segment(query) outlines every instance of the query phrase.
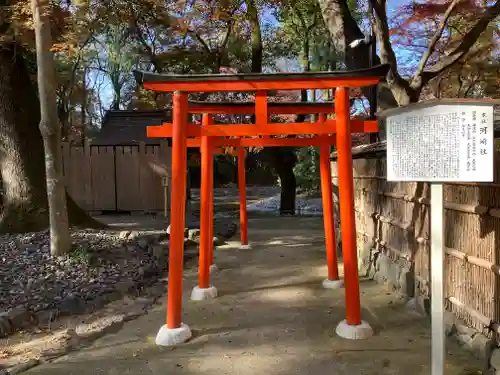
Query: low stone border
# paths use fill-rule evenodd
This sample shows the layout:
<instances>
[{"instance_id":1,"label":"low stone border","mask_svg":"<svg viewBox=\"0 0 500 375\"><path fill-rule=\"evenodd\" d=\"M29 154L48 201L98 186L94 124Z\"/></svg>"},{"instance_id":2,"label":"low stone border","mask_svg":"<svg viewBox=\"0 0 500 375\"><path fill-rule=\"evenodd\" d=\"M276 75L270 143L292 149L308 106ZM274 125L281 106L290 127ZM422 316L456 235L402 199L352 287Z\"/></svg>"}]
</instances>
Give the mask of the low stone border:
<instances>
[{"instance_id":1,"label":"low stone border","mask_svg":"<svg viewBox=\"0 0 500 375\"><path fill-rule=\"evenodd\" d=\"M143 315L147 314L149 308L154 305L157 301L166 291L167 283L158 283L153 286L145 290L140 297L134 299L132 307L129 305L121 311L115 311L115 315L105 316L88 324L80 324L73 328L66 329L59 332L51 338L52 346L43 348L39 353L35 354L30 358L21 363L16 364L7 368L0 368L0 375L16 375L28 370L40 364L52 361L59 357L63 356L74 350L77 350L89 345L96 340L105 335L116 332L121 329L124 323L135 319Z\"/></svg>"},{"instance_id":2,"label":"low stone border","mask_svg":"<svg viewBox=\"0 0 500 375\"><path fill-rule=\"evenodd\" d=\"M139 267L138 272L141 277L136 280L129 279L121 281L114 285L113 289L105 290L103 294L95 296L92 300L83 300L75 298L67 298L62 300L55 304L53 308L39 311L35 313L26 308L13 308L4 312L0 312L0 337L6 337L18 331L37 326L46 326L58 318L71 315L76 315L88 313L97 309L128 294L133 294L137 295L138 291L152 284L158 278L157 275L163 273L166 268L166 263L164 257L168 255L168 240L165 240L166 236L162 234L146 235L142 236L137 232L122 232L120 236L121 240L126 240L127 236L130 241L127 246L135 247L136 246L142 249L147 249L155 255L156 262ZM186 251L186 259L195 255Z\"/></svg>"},{"instance_id":3,"label":"low stone border","mask_svg":"<svg viewBox=\"0 0 500 375\"><path fill-rule=\"evenodd\" d=\"M150 286L157 281L168 268L169 239L167 233L142 234L136 231L121 231L120 239L129 243L125 245L133 250L137 247L150 253L153 257L154 261L150 263L138 266L137 271L139 275L138 279L128 279L122 280L90 300L84 300L73 297L63 299L54 304L53 308L39 311L35 313L27 308L13 308L7 311L0 312L0 338L8 336L18 331L38 326L47 326L59 317L74 315L87 314L127 295L137 295L141 290ZM186 229L184 257L186 261L198 256L199 228ZM231 222L223 221L215 224L215 235L214 242L216 246L224 244L225 240L233 236L237 230L237 225Z\"/></svg>"},{"instance_id":4,"label":"low stone border","mask_svg":"<svg viewBox=\"0 0 500 375\"><path fill-rule=\"evenodd\" d=\"M496 347L497 348L494 348L491 354L490 361L490 366L492 370L493 370L495 375L500 375L500 348Z\"/></svg>"},{"instance_id":5,"label":"low stone border","mask_svg":"<svg viewBox=\"0 0 500 375\"><path fill-rule=\"evenodd\" d=\"M448 338L458 343L464 349L472 354L482 362L482 371L488 371L492 366L495 370L495 363L500 369L500 352L495 339L489 338L475 329L467 326L452 313L445 310L445 333ZM416 297L409 300L406 305L407 309L420 315L429 317L430 298Z\"/></svg>"},{"instance_id":6,"label":"low stone border","mask_svg":"<svg viewBox=\"0 0 500 375\"><path fill-rule=\"evenodd\" d=\"M408 310L423 316L429 316L430 312L430 299L419 296L415 296L415 279L413 271L410 268L409 262L398 261L397 263L384 253L374 250L369 242L360 252L360 269L379 284L387 284L393 289L410 299L406 306ZM483 365L483 370L486 371L491 367L500 369L500 353L495 340L487 337L473 328L467 326L457 318L452 312L445 311L445 328L447 337L455 341L462 347L482 361Z\"/></svg>"}]
</instances>

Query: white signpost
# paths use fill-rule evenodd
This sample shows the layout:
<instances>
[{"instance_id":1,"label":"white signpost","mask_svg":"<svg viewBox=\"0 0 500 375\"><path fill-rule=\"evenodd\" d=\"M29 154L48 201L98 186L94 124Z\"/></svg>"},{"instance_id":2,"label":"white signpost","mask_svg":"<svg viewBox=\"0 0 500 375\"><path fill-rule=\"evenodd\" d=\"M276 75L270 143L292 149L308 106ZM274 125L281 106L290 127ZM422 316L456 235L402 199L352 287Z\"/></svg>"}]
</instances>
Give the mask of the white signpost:
<instances>
[{"instance_id":1,"label":"white signpost","mask_svg":"<svg viewBox=\"0 0 500 375\"><path fill-rule=\"evenodd\" d=\"M385 111L378 116L386 118L387 158L387 181L423 181L431 183L431 311L432 333L432 375L443 375L445 366L444 287L444 264L445 260L444 241L444 211L443 182L493 182L494 138L494 105L500 101L458 100L435 100L418 103Z\"/></svg>"}]
</instances>

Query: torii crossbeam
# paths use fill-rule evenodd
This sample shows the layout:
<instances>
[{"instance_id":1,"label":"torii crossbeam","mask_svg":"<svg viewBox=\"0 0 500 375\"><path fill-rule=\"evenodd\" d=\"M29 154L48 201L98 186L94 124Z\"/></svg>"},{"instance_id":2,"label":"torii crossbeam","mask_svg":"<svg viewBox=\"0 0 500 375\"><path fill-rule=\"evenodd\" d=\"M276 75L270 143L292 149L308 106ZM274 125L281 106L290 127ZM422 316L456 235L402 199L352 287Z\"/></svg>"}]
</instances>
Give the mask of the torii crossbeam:
<instances>
[{"instance_id":1,"label":"torii crossbeam","mask_svg":"<svg viewBox=\"0 0 500 375\"><path fill-rule=\"evenodd\" d=\"M212 239L213 197L213 165L212 154L217 146L233 146L238 148L238 170L244 170L244 147L257 146L271 146L316 145L320 147L322 191L329 272L327 281L339 281L335 255L335 245L328 244L334 240L332 190L329 157L329 146L336 143L338 155L339 188L346 297L346 319L337 325L337 334L345 338L358 339L371 335L372 330L368 323L361 320L355 221L351 142L351 132L375 132L379 129L376 121L363 121L350 118L350 106L349 89L377 85L388 72L388 65L380 65L372 68L350 71L262 74L186 75L170 75L134 71L137 82L147 89L159 92L173 92L173 122L147 128L147 137L172 137L172 183L167 324L161 327L156 339L157 345L176 345L191 338L190 328L182 322L182 288L186 186L185 173L187 166L186 156L188 147L200 147L202 156L202 173L200 267L200 283L193 291L199 293L200 299L215 297L217 293L215 287L209 285L209 267L213 259ZM335 103L316 103L305 105L298 103L267 103L268 91L278 90L329 89L335 88ZM255 103L240 103L236 104L188 102L188 94L196 92L225 92L230 91L255 92ZM296 123L276 124L269 122L270 114L320 114L318 121L314 123ZM211 114L255 114L255 124L213 124ZM188 123L188 113L203 114L202 126ZM302 135L315 134L309 138L269 138L273 135ZM240 194L245 191L244 173L239 173ZM325 114L334 112L335 120L327 120ZM240 202L247 199L240 196Z\"/></svg>"}]
</instances>

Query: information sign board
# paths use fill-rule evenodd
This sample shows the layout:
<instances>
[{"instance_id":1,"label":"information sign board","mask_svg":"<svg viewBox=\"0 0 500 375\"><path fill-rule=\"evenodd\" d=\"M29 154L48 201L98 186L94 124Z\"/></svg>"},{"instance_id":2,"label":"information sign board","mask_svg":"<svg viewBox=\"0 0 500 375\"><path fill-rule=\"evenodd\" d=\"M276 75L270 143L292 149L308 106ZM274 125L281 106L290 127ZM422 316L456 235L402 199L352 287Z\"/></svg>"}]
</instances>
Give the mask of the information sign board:
<instances>
[{"instance_id":1,"label":"information sign board","mask_svg":"<svg viewBox=\"0 0 500 375\"><path fill-rule=\"evenodd\" d=\"M443 182L492 182L494 178L494 119L499 117L499 111L494 110L495 101L489 100L484 101L461 99L455 101L451 100L424 102L387 111L381 115L386 121L387 153L387 181L422 181L431 183L431 211L431 302L432 352L431 375L443 375L445 371L446 355L445 347L444 302L445 259L444 228L444 203Z\"/></svg>"},{"instance_id":2,"label":"information sign board","mask_svg":"<svg viewBox=\"0 0 500 375\"><path fill-rule=\"evenodd\" d=\"M438 182L454 181L473 182L493 182L494 138L493 118L494 114L493 105L473 104L461 104L440 104L427 107L425 105L387 116L386 120L387 138L387 181L415 181Z\"/></svg>"}]
</instances>

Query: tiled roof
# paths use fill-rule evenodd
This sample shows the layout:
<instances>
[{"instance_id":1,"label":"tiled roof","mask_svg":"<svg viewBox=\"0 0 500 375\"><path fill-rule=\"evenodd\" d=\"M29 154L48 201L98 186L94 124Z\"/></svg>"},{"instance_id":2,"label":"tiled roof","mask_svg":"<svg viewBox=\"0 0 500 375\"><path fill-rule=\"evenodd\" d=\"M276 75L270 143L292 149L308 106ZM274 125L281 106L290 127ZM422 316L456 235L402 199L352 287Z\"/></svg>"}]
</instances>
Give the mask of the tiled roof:
<instances>
[{"instance_id":1,"label":"tiled roof","mask_svg":"<svg viewBox=\"0 0 500 375\"><path fill-rule=\"evenodd\" d=\"M152 138L147 138L146 133L146 126L160 125L165 122L169 122L171 118L171 114L170 110L139 110L135 111L125 110L115 110L113 111L108 111L104 117L100 131L92 141L92 145L116 145L137 144L143 142L146 144L158 144L159 140Z\"/></svg>"}]
</instances>

